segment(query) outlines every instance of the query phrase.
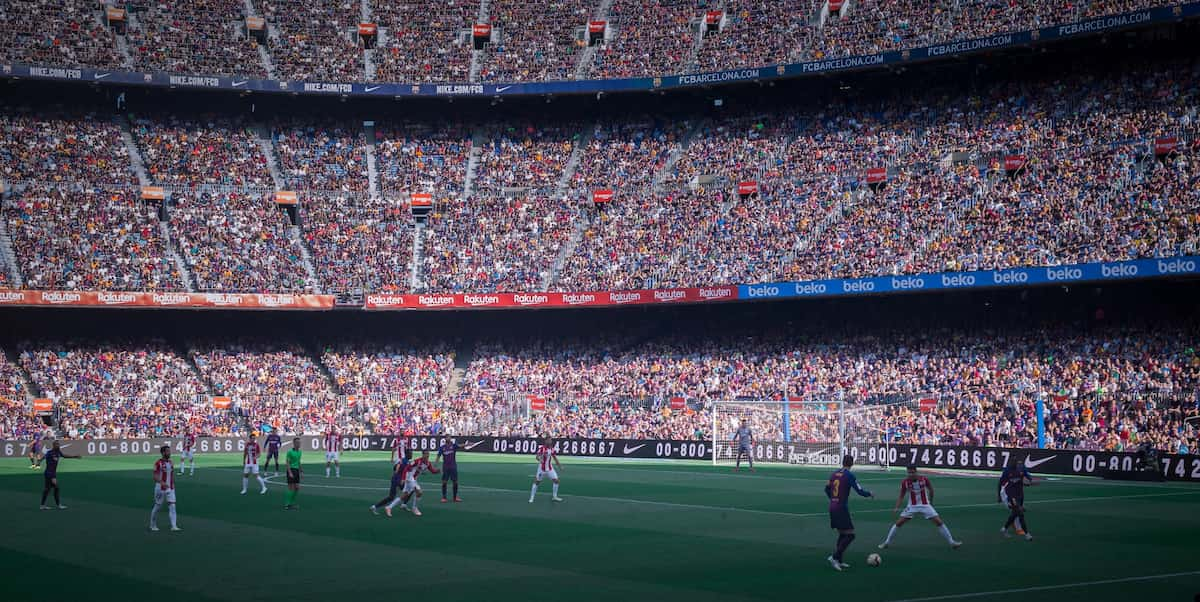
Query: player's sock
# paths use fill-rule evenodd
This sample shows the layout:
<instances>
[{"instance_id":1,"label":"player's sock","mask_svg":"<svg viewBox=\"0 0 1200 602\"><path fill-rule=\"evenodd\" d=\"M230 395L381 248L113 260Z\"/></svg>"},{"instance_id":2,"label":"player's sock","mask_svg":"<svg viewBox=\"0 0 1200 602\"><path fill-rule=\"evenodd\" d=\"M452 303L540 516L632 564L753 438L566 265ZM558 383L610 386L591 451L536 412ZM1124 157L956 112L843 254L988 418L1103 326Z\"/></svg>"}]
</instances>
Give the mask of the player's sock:
<instances>
[{"instance_id":1,"label":"player's sock","mask_svg":"<svg viewBox=\"0 0 1200 602\"><path fill-rule=\"evenodd\" d=\"M837 561L841 562L845 551L851 543L857 536L853 534L846 534L839 538L838 548L834 556Z\"/></svg>"},{"instance_id":2,"label":"player's sock","mask_svg":"<svg viewBox=\"0 0 1200 602\"><path fill-rule=\"evenodd\" d=\"M327 466L326 469L325 473L327 478L330 476L331 472L331 470L329 466Z\"/></svg>"},{"instance_id":3,"label":"player's sock","mask_svg":"<svg viewBox=\"0 0 1200 602\"><path fill-rule=\"evenodd\" d=\"M1012 527L1018 516L1016 512L1011 512L1004 526L1006 530Z\"/></svg>"},{"instance_id":4,"label":"player's sock","mask_svg":"<svg viewBox=\"0 0 1200 602\"><path fill-rule=\"evenodd\" d=\"M418 497L414 496L411 501L411 507L413 510L417 510L420 497Z\"/></svg>"},{"instance_id":5,"label":"player's sock","mask_svg":"<svg viewBox=\"0 0 1200 602\"><path fill-rule=\"evenodd\" d=\"M894 537L898 530L898 528L894 523L890 529L885 539L882 543L886 545L890 545Z\"/></svg>"},{"instance_id":6,"label":"player's sock","mask_svg":"<svg viewBox=\"0 0 1200 602\"><path fill-rule=\"evenodd\" d=\"M243 494L246 490L248 485L248 478L244 476L242 480L243 484L242 489Z\"/></svg>"},{"instance_id":7,"label":"player's sock","mask_svg":"<svg viewBox=\"0 0 1200 602\"><path fill-rule=\"evenodd\" d=\"M60 490L58 486L53 486L53 492L56 505L61 506L60 495Z\"/></svg>"},{"instance_id":8,"label":"player's sock","mask_svg":"<svg viewBox=\"0 0 1200 602\"><path fill-rule=\"evenodd\" d=\"M39 505L45 506L47 497L50 491L50 486L49 488L48 486L44 488L41 498L41 504Z\"/></svg>"},{"instance_id":9,"label":"player's sock","mask_svg":"<svg viewBox=\"0 0 1200 602\"><path fill-rule=\"evenodd\" d=\"M552 486L552 497L556 498L558 497L559 483L553 483Z\"/></svg>"},{"instance_id":10,"label":"player's sock","mask_svg":"<svg viewBox=\"0 0 1200 602\"><path fill-rule=\"evenodd\" d=\"M1027 534L1030 532L1029 526L1024 511L1017 516L1019 528Z\"/></svg>"},{"instance_id":11,"label":"player's sock","mask_svg":"<svg viewBox=\"0 0 1200 602\"><path fill-rule=\"evenodd\" d=\"M157 514L161 507L161 504L156 502L153 506L150 517L150 527L153 528L157 526Z\"/></svg>"},{"instance_id":12,"label":"player's sock","mask_svg":"<svg viewBox=\"0 0 1200 602\"><path fill-rule=\"evenodd\" d=\"M532 485L530 499L531 503L534 499L537 491L538 486L536 482ZM43 498L43 503L44 501L44 496Z\"/></svg>"},{"instance_id":13,"label":"player's sock","mask_svg":"<svg viewBox=\"0 0 1200 602\"><path fill-rule=\"evenodd\" d=\"M944 523L938 527L938 530L948 543L954 544L955 542L951 533L947 525Z\"/></svg>"},{"instance_id":14,"label":"player's sock","mask_svg":"<svg viewBox=\"0 0 1200 602\"><path fill-rule=\"evenodd\" d=\"M441 487L442 497L443 501L446 499L447 495L447 482L443 480Z\"/></svg>"},{"instance_id":15,"label":"player's sock","mask_svg":"<svg viewBox=\"0 0 1200 602\"><path fill-rule=\"evenodd\" d=\"M457 500L459 496L459 485L457 481L454 481L453 486L453 494L455 499Z\"/></svg>"},{"instance_id":16,"label":"player's sock","mask_svg":"<svg viewBox=\"0 0 1200 602\"><path fill-rule=\"evenodd\" d=\"M399 497L395 498L390 502L386 505L386 508L390 510L401 503L401 499Z\"/></svg>"},{"instance_id":17,"label":"player's sock","mask_svg":"<svg viewBox=\"0 0 1200 602\"><path fill-rule=\"evenodd\" d=\"M340 478L340 465L337 465L335 468L335 476L338 478Z\"/></svg>"},{"instance_id":18,"label":"player's sock","mask_svg":"<svg viewBox=\"0 0 1200 602\"><path fill-rule=\"evenodd\" d=\"M264 492L267 488L266 483L261 476L257 476L256 478L258 483Z\"/></svg>"},{"instance_id":19,"label":"player's sock","mask_svg":"<svg viewBox=\"0 0 1200 602\"><path fill-rule=\"evenodd\" d=\"M168 504L168 510L169 518L171 526L173 529L177 528L177 517L176 508L175 504Z\"/></svg>"}]
</instances>

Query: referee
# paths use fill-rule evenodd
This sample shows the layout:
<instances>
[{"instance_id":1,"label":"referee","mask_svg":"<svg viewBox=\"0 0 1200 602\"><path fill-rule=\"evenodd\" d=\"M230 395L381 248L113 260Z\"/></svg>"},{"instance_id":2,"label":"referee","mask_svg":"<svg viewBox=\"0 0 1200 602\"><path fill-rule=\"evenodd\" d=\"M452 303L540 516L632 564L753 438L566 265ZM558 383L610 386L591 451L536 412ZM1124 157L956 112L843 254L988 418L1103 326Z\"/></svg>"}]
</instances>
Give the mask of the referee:
<instances>
[{"instance_id":1,"label":"referee","mask_svg":"<svg viewBox=\"0 0 1200 602\"><path fill-rule=\"evenodd\" d=\"M301 459L302 455L301 446L301 441L298 437L293 439L293 446L286 454L287 476L286 474L288 491L285 495L285 510L299 509L295 502L299 491L302 473Z\"/></svg>"}]
</instances>

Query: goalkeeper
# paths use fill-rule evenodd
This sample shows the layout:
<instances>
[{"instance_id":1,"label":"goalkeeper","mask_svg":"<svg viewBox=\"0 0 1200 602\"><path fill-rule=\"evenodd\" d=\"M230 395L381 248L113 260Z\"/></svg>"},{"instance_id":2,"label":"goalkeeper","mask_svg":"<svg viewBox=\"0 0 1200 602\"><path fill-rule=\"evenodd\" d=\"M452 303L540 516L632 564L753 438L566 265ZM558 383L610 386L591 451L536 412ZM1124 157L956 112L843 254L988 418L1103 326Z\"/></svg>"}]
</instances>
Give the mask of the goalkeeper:
<instances>
[{"instance_id":1,"label":"goalkeeper","mask_svg":"<svg viewBox=\"0 0 1200 602\"><path fill-rule=\"evenodd\" d=\"M739 471L743 455L744 453L749 463L750 471L754 473L753 460L753 451L754 439L752 431L747 425L746 420L742 419L733 439L733 443L737 445L736 465L733 472Z\"/></svg>"}]
</instances>

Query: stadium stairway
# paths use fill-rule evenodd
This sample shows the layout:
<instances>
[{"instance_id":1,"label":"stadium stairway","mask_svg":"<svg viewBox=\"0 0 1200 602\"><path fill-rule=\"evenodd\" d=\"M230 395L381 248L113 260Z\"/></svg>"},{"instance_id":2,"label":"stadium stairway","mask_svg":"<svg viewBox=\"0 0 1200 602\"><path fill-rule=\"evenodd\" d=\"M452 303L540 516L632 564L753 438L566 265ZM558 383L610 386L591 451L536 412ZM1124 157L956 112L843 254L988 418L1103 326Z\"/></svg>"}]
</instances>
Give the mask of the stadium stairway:
<instances>
[{"instance_id":1,"label":"stadium stairway","mask_svg":"<svg viewBox=\"0 0 1200 602\"><path fill-rule=\"evenodd\" d=\"M6 347L3 350L4 359L10 363L15 368L25 393L26 399L31 400L36 397L43 397L42 392L20 361L17 351L14 348Z\"/></svg>"},{"instance_id":2,"label":"stadium stairway","mask_svg":"<svg viewBox=\"0 0 1200 602\"><path fill-rule=\"evenodd\" d=\"M594 63L594 58L599 46L586 46L579 55L574 72L574 79L578 81L587 78ZM594 20L607 21L609 12L614 0L602 0L600 4L593 13L591 19ZM585 35L590 35L588 34L585 29Z\"/></svg>"},{"instance_id":3,"label":"stadium stairway","mask_svg":"<svg viewBox=\"0 0 1200 602\"><path fill-rule=\"evenodd\" d=\"M423 256L423 241L425 234L425 223L419 220L414 227L412 258L410 262L410 290L415 291L421 290L420 267Z\"/></svg>"},{"instance_id":4,"label":"stadium stairway","mask_svg":"<svg viewBox=\"0 0 1200 602\"><path fill-rule=\"evenodd\" d=\"M675 167L689 146L691 142L700 130L704 122L698 119L686 132L678 148L672 151L667 160L659 171L654 174L652 181L653 192L657 194L665 192L665 183L670 176L673 175Z\"/></svg>"},{"instance_id":5,"label":"stadium stairway","mask_svg":"<svg viewBox=\"0 0 1200 602\"><path fill-rule=\"evenodd\" d=\"M24 284L23 278L12 247L12 240L7 230L7 219L0 215L0 258L11 282L13 288L23 288Z\"/></svg>"},{"instance_id":6,"label":"stadium stairway","mask_svg":"<svg viewBox=\"0 0 1200 602\"><path fill-rule=\"evenodd\" d=\"M463 182L463 194L464 198L469 198L473 192L474 182L477 174L480 157L483 149L487 142L482 131L476 131L472 136L468 163Z\"/></svg>"},{"instance_id":7,"label":"stadium stairway","mask_svg":"<svg viewBox=\"0 0 1200 602\"><path fill-rule=\"evenodd\" d=\"M369 194L371 199L377 200L381 197L381 193L376 144L375 125L364 125L365 147L365 154L368 171L368 178Z\"/></svg>"},{"instance_id":8,"label":"stadium stairway","mask_svg":"<svg viewBox=\"0 0 1200 602\"><path fill-rule=\"evenodd\" d=\"M450 380L447 386L447 399L453 399L461 388L463 380L470 365L473 360L477 341L473 340L463 340L455 351L454 360L454 366Z\"/></svg>"},{"instance_id":9,"label":"stadium stairway","mask_svg":"<svg viewBox=\"0 0 1200 602\"><path fill-rule=\"evenodd\" d=\"M131 125L127 116L123 115L118 119L121 138L125 146L138 181L141 186L150 186L152 183L148 175L143 158L132 134Z\"/></svg>"},{"instance_id":10,"label":"stadium stairway","mask_svg":"<svg viewBox=\"0 0 1200 602\"><path fill-rule=\"evenodd\" d=\"M262 64L268 75L268 79L274 80L278 79L272 59L266 45L258 44L257 49ZM252 0L243 0L243 12L245 17L252 17L261 16L257 13ZM272 38L269 22L267 25L268 31L268 39Z\"/></svg>"},{"instance_id":11,"label":"stadium stairway","mask_svg":"<svg viewBox=\"0 0 1200 602\"><path fill-rule=\"evenodd\" d=\"M315 294L322 294L321 284L317 275L313 261L312 254L307 241L302 235L299 226L293 225L288 228L289 237L296 241L301 253L301 259L305 272L307 280Z\"/></svg>"},{"instance_id":12,"label":"stadium stairway","mask_svg":"<svg viewBox=\"0 0 1200 602\"><path fill-rule=\"evenodd\" d=\"M480 73L485 56L486 50L471 50L471 59L469 71L469 82L474 83L478 83ZM476 23L489 23L490 9L490 0L481 0L479 11Z\"/></svg>"},{"instance_id":13,"label":"stadium stairway","mask_svg":"<svg viewBox=\"0 0 1200 602\"><path fill-rule=\"evenodd\" d=\"M135 64L129 49L128 43L125 36L116 34L116 29L114 33L115 46L122 59L122 67L131 71L135 69ZM105 18L105 6L100 4L99 9L93 13L97 25L102 28L108 28ZM126 18L130 21L125 25L133 26L137 23L134 11L129 11Z\"/></svg>"},{"instance_id":14,"label":"stadium stairway","mask_svg":"<svg viewBox=\"0 0 1200 602\"><path fill-rule=\"evenodd\" d=\"M287 190L286 183L278 166L278 162L274 151L272 134L266 126L255 128L257 134L256 139L266 160L268 168L270 174L276 190Z\"/></svg>"},{"instance_id":15,"label":"stadium stairway","mask_svg":"<svg viewBox=\"0 0 1200 602\"><path fill-rule=\"evenodd\" d=\"M200 370L195 360L195 352L181 343L177 343L175 346L176 353L181 357L188 368L203 385L210 394L216 394L216 390L211 382L204 372Z\"/></svg>"},{"instance_id":16,"label":"stadium stairway","mask_svg":"<svg viewBox=\"0 0 1200 602\"><path fill-rule=\"evenodd\" d=\"M164 219L158 222L158 226L161 237L164 243L165 248L170 255L173 262L182 280L185 287L188 292L195 292L196 288L194 279L182 256L179 252L176 243L171 236L171 232L169 226L169 220Z\"/></svg>"},{"instance_id":17,"label":"stadium stairway","mask_svg":"<svg viewBox=\"0 0 1200 602\"><path fill-rule=\"evenodd\" d=\"M567 257L573 253L581 239L589 221L585 211L577 211L572 226L572 233L557 253L549 271L543 274L542 290L549 290L551 285L555 282ZM563 199L572 193L569 187L573 177L581 162L584 151L595 136L595 131L600 125L596 124L582 132L579 141L574 147L556 187L556 196ZM573 191L579 194L586 195L586 191Z\"/></svg>"}]
</instances>

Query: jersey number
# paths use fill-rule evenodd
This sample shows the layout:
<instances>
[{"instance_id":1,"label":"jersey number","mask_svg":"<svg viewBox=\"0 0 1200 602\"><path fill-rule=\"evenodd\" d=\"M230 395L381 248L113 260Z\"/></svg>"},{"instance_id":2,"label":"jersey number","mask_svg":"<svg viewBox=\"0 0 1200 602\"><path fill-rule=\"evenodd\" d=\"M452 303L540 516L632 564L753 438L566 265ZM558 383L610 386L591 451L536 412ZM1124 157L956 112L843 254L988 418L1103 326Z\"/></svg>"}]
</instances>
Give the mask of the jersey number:
<instances>
[{"instance_id":1,"label":"jersey number","mask_svg":"<svg viewBox=\"0 0 1200 602\"><path fill-rule=\"evenodd\" d=\"M840 484L840 480L832 480L831 483L831 491L832 497L839 497Z\"/></svg>"}]
</instances>

